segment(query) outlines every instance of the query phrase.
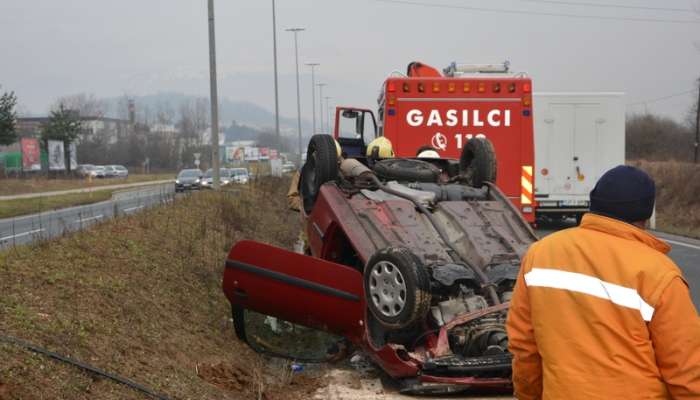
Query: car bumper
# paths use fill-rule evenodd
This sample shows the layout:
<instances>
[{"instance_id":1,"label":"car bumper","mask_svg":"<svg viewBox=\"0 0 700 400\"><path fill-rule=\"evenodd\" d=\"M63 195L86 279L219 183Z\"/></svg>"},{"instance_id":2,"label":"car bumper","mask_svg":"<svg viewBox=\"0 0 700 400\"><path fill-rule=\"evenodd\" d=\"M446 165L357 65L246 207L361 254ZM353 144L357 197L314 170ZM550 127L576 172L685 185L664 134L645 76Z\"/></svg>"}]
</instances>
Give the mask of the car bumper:
<instances>
[{"instance_id":1,"label":"car bumper","mask_svg":"<svg viewBox=\"0 0 700 400\"><path fill-rule=\"evenodd\" d=\"M178 191L198 190L200 190L200 186L197 184L176 184L175 186L175 190Z\"/></svg>"}]
</instances>

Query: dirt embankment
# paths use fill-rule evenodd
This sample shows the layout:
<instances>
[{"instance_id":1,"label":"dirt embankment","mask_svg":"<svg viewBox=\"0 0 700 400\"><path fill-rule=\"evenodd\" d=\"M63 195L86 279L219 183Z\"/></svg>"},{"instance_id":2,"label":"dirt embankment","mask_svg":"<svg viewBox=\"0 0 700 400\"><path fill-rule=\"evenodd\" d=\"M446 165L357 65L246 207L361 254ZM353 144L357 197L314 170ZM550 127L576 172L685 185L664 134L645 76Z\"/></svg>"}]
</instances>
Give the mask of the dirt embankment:
<instances>
[{"instance_id":1,"label":"dirt embankment","mask_svg":"<svg viewBox=\"0 0 700 400\"><path fill-rule=\"evenodd\" d=\"M288 180L266 179L252 184L240 193L203 193L176 200L173 204L105 223L83 232L45 243L0 253L0 334L18 337L139 382L175 399L311 398L317 382L306 375L292 376L284 364L272 368L235 338L229 317L229 306L220 289L224 259L232 243L243 238L258 238L279 246L291 247L297 236L299 227L298 217L286 210L285 196ZM0 344L0 399L144 399L143 395L107 380L93 377L74 368L6 344ZM292 383L282 387L279 382Z\"/></svg>"},{"instance_id":2,"label":"dirt embankment","mask_svg":"<svg viewBox=\"0 0 700 400\"><path fill-rule=\"evenodd\" d=\"M647 172L655 179L657 187L657 225L660 230L688 236L700 237L700 164L673 162L660 162L634 161L629 164L639 167Z\"/></svg>"}]
</instances>

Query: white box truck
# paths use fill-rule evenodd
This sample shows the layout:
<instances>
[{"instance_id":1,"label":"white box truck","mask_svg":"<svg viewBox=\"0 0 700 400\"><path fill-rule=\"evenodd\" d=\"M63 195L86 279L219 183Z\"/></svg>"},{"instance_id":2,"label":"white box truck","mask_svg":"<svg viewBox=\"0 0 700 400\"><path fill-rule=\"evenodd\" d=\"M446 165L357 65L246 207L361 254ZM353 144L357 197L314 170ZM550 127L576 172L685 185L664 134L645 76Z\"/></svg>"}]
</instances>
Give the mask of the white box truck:
<instances>
[{"instance_id":1,"label":"white box truck","mask_svg":"<svg viewBox=\"0 0 700 400\"><path fill-rule=\"evenodd\" d=\"M540 219L556 220L573 217L580 221L581 216L589 210L589 194L600 176L610 168L625 163L625 110L623 93L534 93L533 104L535 148L535 199L537 203L536 214Z\"/></svg>"}]
</instances>

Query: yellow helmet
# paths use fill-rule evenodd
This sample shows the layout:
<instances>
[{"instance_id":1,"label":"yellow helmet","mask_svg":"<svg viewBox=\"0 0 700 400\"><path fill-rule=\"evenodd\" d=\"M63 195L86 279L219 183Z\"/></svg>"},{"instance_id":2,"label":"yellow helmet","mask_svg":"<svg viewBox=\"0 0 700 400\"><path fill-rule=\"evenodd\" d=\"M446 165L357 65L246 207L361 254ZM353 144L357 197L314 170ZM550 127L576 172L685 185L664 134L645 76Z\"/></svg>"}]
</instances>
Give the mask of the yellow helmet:
<instances>
[{"instance_id":1,"label":"yellow helmet","mask_svg":"<svg viewBox=\"0 0 700 400\"><path fill-rule=\"evenodd\" d=\"M334 139L335 146L336 148L337 158L340 159L342 154L341 146L340 145L338 141Z\"/></svg>"},{"instance_id":2,"label":"yellow helmet","mask_svg":"<svg viewBox=\"0 0 700 400\"><path fill-rule=\"evenodd\" d=\"M382 136L375 139L367 146L366 155L368 157L372 156L375 148L379 149L378 150L378 158L394 158L394 153L391 141Z\"/></svg>"}]
</instances>

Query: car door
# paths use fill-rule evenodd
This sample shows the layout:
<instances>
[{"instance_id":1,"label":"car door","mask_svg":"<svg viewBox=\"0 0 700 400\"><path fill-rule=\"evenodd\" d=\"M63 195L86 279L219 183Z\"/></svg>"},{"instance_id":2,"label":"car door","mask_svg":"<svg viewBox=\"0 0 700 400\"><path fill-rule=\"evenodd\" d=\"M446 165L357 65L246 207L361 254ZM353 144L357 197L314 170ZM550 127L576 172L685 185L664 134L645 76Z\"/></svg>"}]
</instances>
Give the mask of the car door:
<instances>
[{"instance_id":1,"label":"car door","mask_svg":"<svg viewBox=\"0 0 700 400\"><path fill-rule=\"evenodd\" d=\"M307 327L324 331L352 339L362 337L364 322L364 299L361 273L353 268L253 241L240 241L231 250L227 259L223 280L223 289L232 306L239 307Z\"/></svg>"}]
</instances>

